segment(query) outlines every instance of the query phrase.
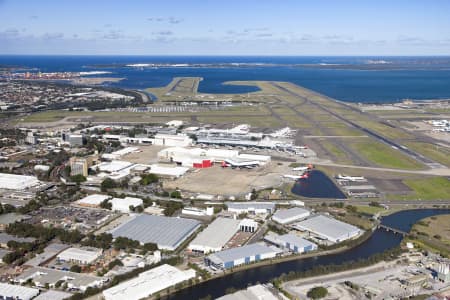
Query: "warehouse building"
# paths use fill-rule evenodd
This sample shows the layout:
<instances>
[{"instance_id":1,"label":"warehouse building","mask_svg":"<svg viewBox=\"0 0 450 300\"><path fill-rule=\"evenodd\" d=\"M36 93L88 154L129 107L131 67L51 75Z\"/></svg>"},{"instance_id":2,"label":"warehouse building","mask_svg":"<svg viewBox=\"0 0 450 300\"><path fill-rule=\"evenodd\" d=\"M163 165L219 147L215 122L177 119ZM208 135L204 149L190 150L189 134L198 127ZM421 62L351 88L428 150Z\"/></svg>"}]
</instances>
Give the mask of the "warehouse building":
<instances>
[{"instance_id":1,"label":"warehouse building","mask_svg":"<svg viewBox=\"0 0 450 300\"><path fill-rule=\"evenodd\" d=\"M225 205L227 206L227 210L238 214L244 213L255 214L272 214L275 210L275 204L272 202L226 202Z\"/></svg>"},{"instance_id":2,"label":"warehouse building","mask_svg":"<svg viewBox=\"0 0 450 300\"><path fill-rule=\"evenodd\" d=\"M317 215L305 220L291 225L296 229L303 231L307 231L317 236L322 239L327 240L334 243L338 243L352 238L358 236L362 231L358 228L354 226L329 217L322 215Z\"/></svg>"},{"instance_id":3,"label":"warehouse building","mask_svg":"<svg viewBox=\"0 0 450 300\"><path fill-rule=\"evenodd\" d=\"M260 244L250 244L244 246L225 250L211 254L205 258L205 264L215 269L229 269L237 266L275 257L281 252L277 250Z\"/></svg>"},{"instance_id":4,"label":"warehouse building","mask_svg":"<svg viewBox=\"0 0 450 300\"><path fill-rule=\"evenodd\" d=\"M257 231L258 227L258 223L255 221L251 219L244 219L240 221L239 226L239 230L243 232L248 232L253 233Z\"/></svg>"},{"instance_id":5,"label":"warehouse building","mask_svg":"<svg viewBox=\"0 0 450 300\"><path fill-rule=\"evenodd\" d=\"M123 213L128 213L131 211L129 206L134 207L135 207L143 205L143 200L139 198L130 197L126 197L124 198L114 198L109 201L112 205L112 210L115 211L119 211Z\"/></svg>"},{"instance_id":6,"label":"warehouse building","mask_svg":"<svg viewBox=\"0 0 450 300\"><path fill-rule=\"evenodd\" d=\"M37 297L32 300L62 300L70 298L73 294L65 292L52 290L48 290L48 291L42 293Z\"/></svg>"},{"instance_id":7,"label":"warehouse building","mask_svg":"<svg viewBox=\"0 0 450 300\"><path fill-rule=\"evenodd\" d=\"M279 210L272 216L272 220L280 224L286 224L301 220L301 219L305 219L306 217L310 216L310 211L307 210L302 208L297 207L289 209Z\"/></svg>"},{"instance_id":8,"label":"warehouse building","mask_svg":"<svg viewBox=\"0 0 450 300\"><path fill-rule=\"evenodd\" d=\"M160 266L139 274L138 277L112 287L103 291L103 295L106 300L142 299L153 295L176 284L184 282L195 277L195 271L191 269L183 271L167 264L165 264Z\"/></svg>"},{"instance_id":9,"label":"warehouse building","mask_svg":"<svg viewBox=\"0 0 450 300\"><path fill-rule=\"evenodd\" d=\"M190 168L177 166L176 167L172 166L166 166L155 164L151 164L153 165L149 165L149 169L148 173L154 174L160 177L165 178L169 178L173 179L178 178L184 175L189 169Z\"/></svg>"},{"instance_id":10,"label":"warehouse building","mask_svg":"<svg viewBox=\"0 0 450 300\"><path fill-rule=\"evenodd\" d=\"M50 288L54 288L57 282L67 283L67 288L77 290L84 292L88 287L99 287L103 285L109 279L96 276L72 272L66 271L62 271L49 268L39 267L34 267L26 270L20 275L15 278L15 282L22 284L28 281L28 280L32 280L36 286L40 288L44 288L48 285Z\"/></svg>"},{"instance_id":11,"label":"warehouse building","mask_svg":"<svg viewBox=\"0 0 450 300\"><path fill-rule=\"evenodd\" d=\"M81 199L76 201L75 203L81 206L88 207L99 207L102 202L106 200L111 198L112 197L108 195L96 194L91 194L93 195L89 195Z\"/></svg>"},{"instance_id":12,"label":"warehouse building","mask_svg":"<svg viewBox=\"0 0 450 300\"><path fill-rule=\"evenodd\" d=\"M29 300L35 297L40 293L39 289L27 287L16 285L8 284L4 283L0 283L0 299L11 299Z\"/></svg>"},{"instance_id":13,"label":"warehouse building","mask_svg":"<svg viewBox=\"0 0 450 300\"><path fill-rule=\"evenodd\" d=\"M220 251L225 245L236 233L239 229L240 220L236 220L227 218L217 218L204 230L198 234L196 238L189 244L188 249L191 251L205 253Z\"/></svg>"},{"instance_id":14,"label":"warehouse building","mask_svg":"<svg viewBox=\"0 0 450 300\"><path fill-rule=\"evenodd\" d=\"M93 248L87 249L82 249L73 247L65 250L58 254L57 257L58 261L70 262L78 264L85 265L89 264L97 260L102 254L102 250Z\"/></svg>"},{"instance_id":15,"label":"warehouse building","mask_svg":"<svg viewBox=\"0 0 450 300\"><path fill-rule=\"evenodd\" d=\"M125 223L114 229L111 232L114 238L121 236L122 237L126 237L130 239L139 241L142 244L149 243L153 243L157 244L159 249L161 249L173 251L200 227L200 222L195 220L152 215L141 214L135 216Z\"/></svg>"},{"instance_id":16,"label":"warehouse building","mask_svg":"<svg viewBox=\"0 0 450 300\"><path fill-rule=\"evenodd\" d=\"M178 147L162 149L158 154L158 158L164 161L174 162L183 166L198 168L203 168L210 167L215 163L227 163L236 166L258 165L259 166L267 164L271 160L270 156L250 154L239 154L239 151L235 150L219 149L186 148Z\"/></svg>"},{"instance_id":17,"label":"warehouse building","mask_svg":"<svg viewBox=\"0 0 450 300\"><path fill-rule=\"evenodd\" d=\"M259 284L252 286L246 288L248 289L238 291L234 293L225 295L215 300L276 300L285 299L274 295L274 293L266 286Z\"/></svg>"},{"instance_id":18,"label":"warehouse building","mask_svg":"<svg viewBox=\"0 0 450 300\"><path fill-rule=\"evenodd\" d=\"M293 234L288 234L280 235L270 232L264 238L264 240L281 248L282 249L287 249L295 253L304 253L316 250L318 248L316 244L297 236Z\"/></svg>"},{"instance_id":19,"label":"warehouse building","mask_svg":"<svg viewBox=\"0 0 450 300\"><path fill-rule=\"evenodd\" d=\"M0 189L17 190L23 190L28 189L39 186L40 184L39 180L34 176L29 176L12 174L4 173L0 173Z\"/></svg>"}]
</instances>

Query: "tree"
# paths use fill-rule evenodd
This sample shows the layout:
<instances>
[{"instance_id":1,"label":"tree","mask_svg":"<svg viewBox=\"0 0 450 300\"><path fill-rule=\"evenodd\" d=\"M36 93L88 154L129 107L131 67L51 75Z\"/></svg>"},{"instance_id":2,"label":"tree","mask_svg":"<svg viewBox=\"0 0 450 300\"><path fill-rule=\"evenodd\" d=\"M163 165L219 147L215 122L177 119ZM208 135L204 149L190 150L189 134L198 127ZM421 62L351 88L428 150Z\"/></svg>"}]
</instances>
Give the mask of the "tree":
<instances>
[{"instance_id":1,"label":"tree","mask_svg":"<svg viewBox=\"0 0 450 300\"><path fill-rule=\"evenodd\" d=\"M105 192L109 189L112 189L117 187L117 185L115 181L108 177L104 179L101 184L101 189L104 193Z\"/></svg>"},{"instance_id":2,"label":"tree","mask_svg":"<svg viewBox=\"0 0 450 300\"><path fill-rule=\"evenodd\" d=\"M182 198L181 196L181 192L179 191L174 191L170 193L170 197L172 198L176 198L180 199Z\"/></svg>"},{"instance_id":3,"label":"tree","mask_svg":"<svg viewBox=\"0 0 450 300\"><path fill-rule=\"evenodd\" d=\"M149 184L158 182L159 180L158 176L154 174L144 174L140 176L142 177L141 178L140 183L142 185L149 185Z\"/></svg>"},{"instance_id":4,"label":"tree","mask_svg":"<svg viewBox=\"0 0 450 300\"><path fill-rule=\"evenodd\" d=\"M314 287L307 292L307 296L312 299L319 299L323 298L328 295L328 291L326 288L322 287Z\"/></svg>"},{"instance_id":5,"label":"tree","mask_svg":"<svg viewBox=\"0 0 450 300\"><path fill-rule=\"evenodd\" d=\"M72 272L81 273L81 269L82 270L80 266L78 265L73 265L70 267L70 271Z\"/></svg>"},{"instance_id":6,"label":"tree","mask_svg":"<svg viewBox=\"0 0 450 300\"><path fill-rule=\"evenodd\" d=\"M101 208L111 210L112 208L112 203L110 203L108 199L103 200L100 204L100 206Z\"/></svg>"},{"instance_id":7,"label":"tree","mask_svg":"<svg viewBox=\"0 0 450 300\"><path fill-rule=\"evenodd\" d=\"M76 183L79 184L86 181L86 177L81 174L76 174L78 175L71 176L70 179L71 181Z\"/></svg>"}]
</instances>

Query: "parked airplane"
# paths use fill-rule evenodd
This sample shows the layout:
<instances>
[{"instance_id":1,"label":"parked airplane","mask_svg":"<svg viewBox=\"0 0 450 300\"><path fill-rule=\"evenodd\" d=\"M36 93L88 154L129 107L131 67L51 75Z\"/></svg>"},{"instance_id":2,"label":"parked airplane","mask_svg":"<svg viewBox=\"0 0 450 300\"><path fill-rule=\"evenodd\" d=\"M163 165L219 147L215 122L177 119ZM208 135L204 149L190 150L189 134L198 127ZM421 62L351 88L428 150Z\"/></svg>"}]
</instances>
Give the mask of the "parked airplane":
<instances>
[{"instance_id":1,"label":"parked airplane","mask_svg":"<svg viewBox=\"0 0 450 300\"><path fill-rule=\"evenodd\" d=\"M306 165L308 166L302 167L298 167L291 169L294 171L308 171L314 168L315 167L311 164Z\"/></svg>"},{"instance_id":2,"label":"parked airplane","mask_svg":"<svg viewBox=\"0 0 450 300\"><path fill-rule=\"evenodd\" d=\"M337 179L343 180L347 180L355 182L365 182L367 181L364 177L360 176L350 176L338 174L337 177Z\"/></svg>"},{"instance_id":3,"label":"parked airplane","mask_svg":"<svg viewBox=\"0 0 450 300\"><path fill-rule=\"evenodd\" d=\"M287 174L281 176L284 178L286 178L296 180L306 179L310 176L309 175L306 171L306 173L304 173L300 175L291 175Z\"/></svg>"}]
</instances>

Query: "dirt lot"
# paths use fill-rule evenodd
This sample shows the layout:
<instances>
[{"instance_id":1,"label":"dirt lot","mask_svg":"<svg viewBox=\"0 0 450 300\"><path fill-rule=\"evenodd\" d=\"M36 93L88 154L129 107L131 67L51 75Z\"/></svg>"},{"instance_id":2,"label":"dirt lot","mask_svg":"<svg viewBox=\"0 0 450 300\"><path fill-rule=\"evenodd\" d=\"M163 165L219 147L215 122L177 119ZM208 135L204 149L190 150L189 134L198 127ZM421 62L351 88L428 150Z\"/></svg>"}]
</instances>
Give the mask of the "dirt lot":
<instances>
[{"instance_id":1,"label":"dirt lot","mask_svg":"<svg viewBox=\"0 0 450 300\"><path fill-rule=\"evenodd\" d=\"M218 165L205 169L198 169L174 181L164 182L164 187L171 189L179 188L186 191L217 195L235 195L240 196L249 192L254 188L258 190L281 185L283 181L280 175L290 171L287 163L283 163L281 166L273 162L268 165L263 167L252 169L241 169L222 168Z\"/></svg>"}]
</instances>

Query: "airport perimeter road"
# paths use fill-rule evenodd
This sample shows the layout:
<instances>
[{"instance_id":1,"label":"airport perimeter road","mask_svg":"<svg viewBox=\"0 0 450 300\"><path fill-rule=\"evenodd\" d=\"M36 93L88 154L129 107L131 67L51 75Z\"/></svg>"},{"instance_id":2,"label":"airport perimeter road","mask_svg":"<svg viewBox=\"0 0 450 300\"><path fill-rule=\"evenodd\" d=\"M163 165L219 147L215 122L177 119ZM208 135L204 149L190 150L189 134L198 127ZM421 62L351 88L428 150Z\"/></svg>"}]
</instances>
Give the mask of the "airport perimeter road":
<instances>
[{"instance_id":1,"label":"airport perimeter road","mask_svg":"<svg viewBox=\"0 0 450 300\"><path fill-rule=\"evenodd\" d=\"M408 148L404 147L391 139L385 137L369 129L359 125L352 121L347 119L339 114L316 102L311 100L303 95L298 94L297 92L293 91L286 87L282 86L276 82L270 82L274 87L288 94L306 102L328 113L347 124L362 131L368 135L376 139L381 142L397 149L415 160L424 164L432 168L441 165L434 161ZM361 112L361 111L349 105L345 105L340 102L313 91L310 91L316 95L324 98L335 103L341 104L344 108L353 110L360 114L364 114L368 118L372 120L377 122L381 122L378 118L369 114Z\"/></svg>"}]
</instances>

